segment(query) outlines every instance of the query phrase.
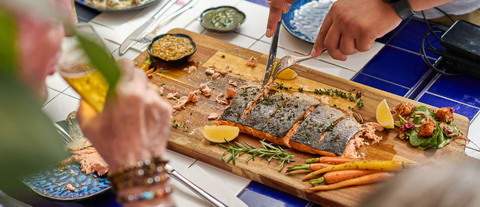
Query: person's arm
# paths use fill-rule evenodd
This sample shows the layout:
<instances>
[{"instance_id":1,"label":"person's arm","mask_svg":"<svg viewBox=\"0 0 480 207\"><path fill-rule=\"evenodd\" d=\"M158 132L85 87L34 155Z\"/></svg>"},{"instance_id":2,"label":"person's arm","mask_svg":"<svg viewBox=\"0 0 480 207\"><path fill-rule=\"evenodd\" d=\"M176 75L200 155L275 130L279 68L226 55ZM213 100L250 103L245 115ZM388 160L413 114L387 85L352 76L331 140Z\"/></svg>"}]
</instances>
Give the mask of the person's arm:
<instances>
[{"instance_id":1,"label":"person's arm","mask_svg":"<svg viewBox=\"0 0 480 207\"><path fill-rule=\"evenodd\" d=\"M313 57L319 56L324 48L327 48L328 52L334 59L346 61L348 55L356 53L358 51L364 52L370 50L376 39L381 37L398 26L402 20L390 4L380 0L340 0L335 2L325 18L311 53ZM273 31L276 26L281 15L281 8L285 8L288 0L272 0L271 5L267 29L267 38L274 33L269 31ZM408 0L414 12L430 8L444 4L454 0Z\"/></svg>"},{"instance_id":2,"label":"person's arm","mask_svg":"<svg viewBox=\"0 0 480 207\"><path fill-rule=\"evenodd\" d=\"M129 61L123 60L123 67L127 74L124 74L116 89L116 96L107 99L103 112L95 116L88 116L96 113L87 105L81 105L77 113L79 121L85 136L89 138L93 145L108 164L109 166L109 177L113 179L112 174L125 166L134 166L140 161L150 160L157 154L163 155L166 149L172 116L172 108L170 104L161 99L157 91L151 88L144 72L134 66L133 61ZM167 188L167 183L162 181L151 184L142 184L132 187L126 187L118 190L117 197L127 197L130 195L136 195L148 191L161 191ZM165 195L143 201L125 203L124 206L149 206L157 204L172 204L172 201L166 193ZM134 178L148 179L146 170L144 174ZM164 175L165 171L161 173L156 173L153 177ZM122 179L128 181L133 179Z\"/></svg>"}]
</instances>

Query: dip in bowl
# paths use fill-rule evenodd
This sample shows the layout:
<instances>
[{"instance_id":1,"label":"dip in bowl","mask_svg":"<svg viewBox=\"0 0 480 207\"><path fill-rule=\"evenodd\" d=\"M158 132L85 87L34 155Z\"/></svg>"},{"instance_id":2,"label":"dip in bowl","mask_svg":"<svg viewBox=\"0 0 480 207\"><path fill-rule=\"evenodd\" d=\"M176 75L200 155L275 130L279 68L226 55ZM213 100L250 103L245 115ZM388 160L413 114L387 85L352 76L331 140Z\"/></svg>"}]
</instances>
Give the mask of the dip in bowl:
<instances>
[{"instance_id":1,"label":"dip in bowl","mask_svg":"<svg viewBox=\"0 0 480 207\"><path fill-rule=\"evenodd\" d=\"M234 7L230 6L220 6L222 7L211 8L204 11L201 15L201 25L207 30L217 32L232 32L245 21L246 15L241 11Z\"/></svg>"},{"instance_id":2,"label":"dip in bowl","mask_svg":"<svg viewBox=\"0 0 480 207\"><path fill-rule=\"evenodd\" d=\"M152 42L147 49L148 54L154 59L170 63L181 62L188 59L192 55L194 54L197 48L196 45L190 36L183 34L163 34L154 38Z\"/></svg>"}]
</instances>

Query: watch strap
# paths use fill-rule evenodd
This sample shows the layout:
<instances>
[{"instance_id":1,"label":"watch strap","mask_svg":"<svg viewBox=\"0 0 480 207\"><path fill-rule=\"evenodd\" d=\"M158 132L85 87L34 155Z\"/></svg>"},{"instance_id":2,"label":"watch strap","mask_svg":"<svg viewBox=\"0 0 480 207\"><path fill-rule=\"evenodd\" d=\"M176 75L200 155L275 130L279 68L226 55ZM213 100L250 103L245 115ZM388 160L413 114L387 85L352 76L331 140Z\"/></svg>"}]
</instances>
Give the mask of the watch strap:
<instances>
[{"instance_id":1,"label":"watch strap","mask_svg":"<svg viewBox=\"0 0 480 207\"><path fill-rule=\"evenodd\" d=\"M399 0L395 1L389 0L384 0L387 2L391 4L396 12L400 17L403 21L404 20L414 15L415 13L411 7L408 0Z\"/></svg>"}]
</instances>

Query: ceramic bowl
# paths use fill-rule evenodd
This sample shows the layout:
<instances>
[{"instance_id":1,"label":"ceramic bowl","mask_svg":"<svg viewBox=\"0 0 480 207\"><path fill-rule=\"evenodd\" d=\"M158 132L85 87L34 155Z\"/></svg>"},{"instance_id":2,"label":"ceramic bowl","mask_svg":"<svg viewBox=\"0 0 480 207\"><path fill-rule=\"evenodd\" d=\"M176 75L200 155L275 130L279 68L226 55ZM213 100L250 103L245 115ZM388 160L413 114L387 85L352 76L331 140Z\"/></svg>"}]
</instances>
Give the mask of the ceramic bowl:
<instances>
[{"instance_id":1,"label":"ceramic bowl","mask_svg":"<svg viewBox=\"0 0 480 207\"><path fill-rule=\"evenodd\" d=\"M197 48L196 44L190 36L183 34L163 34L157 36L153 39L151 44L148 46L147 51L147 52L153 59L169 63L177 63L182 62L186 60L190 57L196 52ZM176 37L181 37L186 38L189 40L193 47L193 51L191 53L185 54L179 58L170 60L167 60L153 54L152 55L152 50L153 44L159 40L160 39L166 36L167 35L172 35Z\"/></svg>"},{"instance_id":2,"label":"ceramic bowl","mask_svg":"<svg viewBox=\"0 0 480 207\"><path fill-rule=\"evenodd\" d=\"M204 11L202 13L200 16L201 20L201 24L205 29L209 31L225 33L226 32L232 32L238 28L246 19L246 14L234 7L230 6L221 6L219 7L211 8ZM225 28L216 28L210 21L213 16L213 13L221 11L226 9L233 9L235 12L234 16L234 20L231 27Z\"/></svg>"}]
</instances>

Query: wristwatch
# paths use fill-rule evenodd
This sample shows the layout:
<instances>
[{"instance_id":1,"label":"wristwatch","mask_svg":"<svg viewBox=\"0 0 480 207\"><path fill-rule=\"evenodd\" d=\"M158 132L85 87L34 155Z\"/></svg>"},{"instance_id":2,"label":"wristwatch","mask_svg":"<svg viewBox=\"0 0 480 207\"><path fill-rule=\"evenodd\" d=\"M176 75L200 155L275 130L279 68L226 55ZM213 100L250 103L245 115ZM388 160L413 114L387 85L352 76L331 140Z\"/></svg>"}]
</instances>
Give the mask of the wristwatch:
<instances>
[{"instance_id":1,"label":"wristwatch","mask_svg":"<svg viewBox=\"0 0 480 207\"><path fill-rule=\"evenodd\" d=\"M411 7L408 1L409 0L383 0L386 2L392 5L397 14L399 15L402 20L404 20L414 15L415 13Z\"/></svg>"}]
</instances>

